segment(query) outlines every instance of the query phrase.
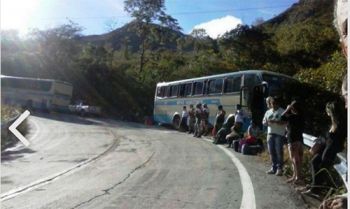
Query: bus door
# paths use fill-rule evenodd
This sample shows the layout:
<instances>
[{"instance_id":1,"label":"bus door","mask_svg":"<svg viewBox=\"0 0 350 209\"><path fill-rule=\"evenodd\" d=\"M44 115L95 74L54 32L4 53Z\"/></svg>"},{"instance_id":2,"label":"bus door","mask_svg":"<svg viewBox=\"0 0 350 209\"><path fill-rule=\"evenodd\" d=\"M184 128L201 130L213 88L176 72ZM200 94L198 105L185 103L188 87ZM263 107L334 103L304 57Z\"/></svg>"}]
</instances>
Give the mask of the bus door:
<instances>
[{"instance_id":1,"label":"bus door","mask_svg":"<svg viewBox=\"0 0 350 209\"><path fill-rule=\"evenodd\" d=\"M252 100L252 88L258 84L258 79L256 74L244 74L243 77L243 84L241 88L240 95L240 105L243 107L247 108L248 111L250 111L251 104Z\"/></svg>"},{"instance_id":2,"label":"bus door","mask_svg":"<svg viewBox=\"0 0 350 209\"><path fill-rule=\"evenodd\" d=\"M246 127L248 127L250 123L250 120L254 118L254 120L256 120L258 115L259 115L256 107L257 103L256 99L258 99L258 95L254 95L253 91L258 84L258 78L256 74L244 74L243 77L243 84L240 91L240 104L245 111L248 117L248 118L244 125ZM261 101L264 102L263 97L261 97Z\"/></svg>"}]
</instances>

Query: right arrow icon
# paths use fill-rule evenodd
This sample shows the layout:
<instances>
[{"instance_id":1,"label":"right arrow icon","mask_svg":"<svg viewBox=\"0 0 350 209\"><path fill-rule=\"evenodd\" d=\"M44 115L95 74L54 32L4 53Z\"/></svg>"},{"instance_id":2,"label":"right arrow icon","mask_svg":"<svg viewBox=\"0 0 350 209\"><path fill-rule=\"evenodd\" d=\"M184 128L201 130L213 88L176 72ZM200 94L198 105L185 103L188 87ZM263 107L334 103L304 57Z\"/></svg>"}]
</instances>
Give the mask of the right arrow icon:
<instances>
[{"instance_id":1,"label":"right arrow icon","mask_svg":"<svg viewBox=\"0 0 350 209\"><path fill-rule=\"evenodd\" d=\"M29 142L17 129L17 128L30 114L30 113L27 109L25 112L21 114L19 118L9 127L9 129L23 144L28 147L30 143Z\"/></svg>"}]
</instances>

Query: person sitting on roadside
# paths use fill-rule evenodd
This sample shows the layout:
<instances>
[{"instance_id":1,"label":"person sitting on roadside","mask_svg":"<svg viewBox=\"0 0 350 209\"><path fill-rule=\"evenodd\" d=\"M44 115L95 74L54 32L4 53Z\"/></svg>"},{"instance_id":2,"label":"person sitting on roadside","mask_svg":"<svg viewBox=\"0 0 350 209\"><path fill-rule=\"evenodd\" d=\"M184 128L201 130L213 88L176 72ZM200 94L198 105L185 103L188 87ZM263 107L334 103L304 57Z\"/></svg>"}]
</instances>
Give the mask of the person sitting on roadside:
<instances>
[{"instance_id":1,"label":"person sitting on roadside","mask_svg":"<svg viewBox=\"0 0 350 209\"><path fill-rule=\"evenodd\" d=\"M304 187L309 190L302 192L305 194L316 197L319 197L320 187L321 184L327 182L327 176L325 170L329 169L333 165L337 155L337 153L341 152L344 148L344 143L346 139L347 135L347 123L345 105L343 101L339 100L335 100L327 103L326 108L326 114L330 117L331 121L331 126L328 132L328 135L324 144L323 147L318 150L317 153L311 153L315 156L311 159L310 168L312 176L312 180L311 185Z\"/></svg>"},{"instance_id":2,"label":"person sitting on roadside","mask_svg":"<svg viewBox=\"0 0 350 209\"><path fill-rule=\"evenodd\" d=\"M259 135L260 135L261 131L259 127L256 122L252 120L250 125L249 126L247 130L247 136L239 141L239 151L241 147L246 144L249 145L251 145L258 144L262 146L262 141L258 139Z\"/></svg>"},{"instance_id":3,"label":"person sitting on roadside","mask_svg":"<svg viewBox=\"0 0 350 209\"><path fill-rule=\"evenodd\" d=\"M234 125L235 121L235 115L233 114L229 114L221 129L217 132L215 139L213 142L214 144L225 143L226 141L226 135L231 132L230 128Z\"/></svg>"},{"instance_id":4,"label":"person sitting on roadside","mask_svg":"<svg viewBox=\"0 0 350 209\"><path fill-rule=\"evenodd\" d=\"M222 105L220 105L219 104L218 109L215 120L214 127L212 133L212 137L213 135L214 139L217 133L221 128L224 122L225 118L225 114L226 114L225 110L224 110Z\"/></svg>"},{"instance_id":5,"label":"person sitting on roadside","mask_svg":"<svg viewBox=\"0 0 350 209\"><path fill-rule=\"evenodd\" d=\"M299 102L294 101L289 105L288 105L286 109L282 114L282 120L288 122L287 127L287 138L289 154L292 161L293 174L291 178L287 180L287 183L292 182L296 184L302 183L302 178L301 173L303 157L303 135L305 123L305 120L303 115L301 106Z\"/></svg>"},{"instance_id":6,"label":"person sitting on roadside","mask_svg":"<svg viewBox=\"0 0 350 209\"><path fill-rule=\"evenodd\" d=\"M241 129L241 123L236 123L235 121L235 124L231 127L231 131L230 133L226 135L226 139L228 144L227 148L232 147L232 144L234 140L240 140L238 139L242 138Z\"/></svg>"}]
</instances>

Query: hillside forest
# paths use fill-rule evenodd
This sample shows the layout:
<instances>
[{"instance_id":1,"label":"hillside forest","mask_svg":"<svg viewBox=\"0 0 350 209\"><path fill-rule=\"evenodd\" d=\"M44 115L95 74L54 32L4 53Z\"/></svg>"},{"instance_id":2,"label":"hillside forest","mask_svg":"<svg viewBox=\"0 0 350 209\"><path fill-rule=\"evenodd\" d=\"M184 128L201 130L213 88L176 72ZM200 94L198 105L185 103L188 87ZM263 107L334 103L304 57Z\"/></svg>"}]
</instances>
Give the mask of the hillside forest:
<instances>
[{"instance_id":1,"label":"hillside forest","mask_svg":"<svg viewBox=\"0 0 350 209\"><path fill-rule=\"evenodd\" d=\"M160 15L145 18L139 11L135 11L132 4L139 1L125 1L125 9L134 17L133 21L108 33L100 35L83 36L81 27L73 22L45 30L34 29L26 38L20 38L17 31L1 31L1 70L3 75L58 79L72 83L74 87L72 102L80 98L89 104L101 106L104 112L121 119L139 121L145 116L152 115L155 86L157 82L181 79L251 69L262 69L290 75L304 83L310 90L306 94L306 106L318 107L313 111L324 112L324 103L340 92L342 77L346 72L346 59L342 54L338 35L333 25L333 1L325 0L301 0L279 15L267 21L259 21L254 25L241 25L216 39L210 38L204 30L198 29L187 35L182 32L175 19L165 13L163 7L157 8Z\"/></svg>"}]
</instances>

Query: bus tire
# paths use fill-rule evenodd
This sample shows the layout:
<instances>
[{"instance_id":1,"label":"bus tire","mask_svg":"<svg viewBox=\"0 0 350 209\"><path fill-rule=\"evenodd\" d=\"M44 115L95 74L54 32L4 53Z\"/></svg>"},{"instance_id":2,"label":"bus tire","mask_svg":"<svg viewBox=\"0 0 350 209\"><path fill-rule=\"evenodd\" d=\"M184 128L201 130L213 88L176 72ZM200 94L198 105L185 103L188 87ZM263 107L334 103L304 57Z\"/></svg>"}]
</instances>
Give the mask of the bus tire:
<instances>
[{"instance_id":1,"label":"bus tire","mask_svg":"<svg viewBox=\"0 0 350 209\"><path fill-rule=\"evenodd\" d=\"M172 122L172 125L174 129L178 130L180 125L180 116L179 115L175 115Z\"/></svg>"}]
</instances>

